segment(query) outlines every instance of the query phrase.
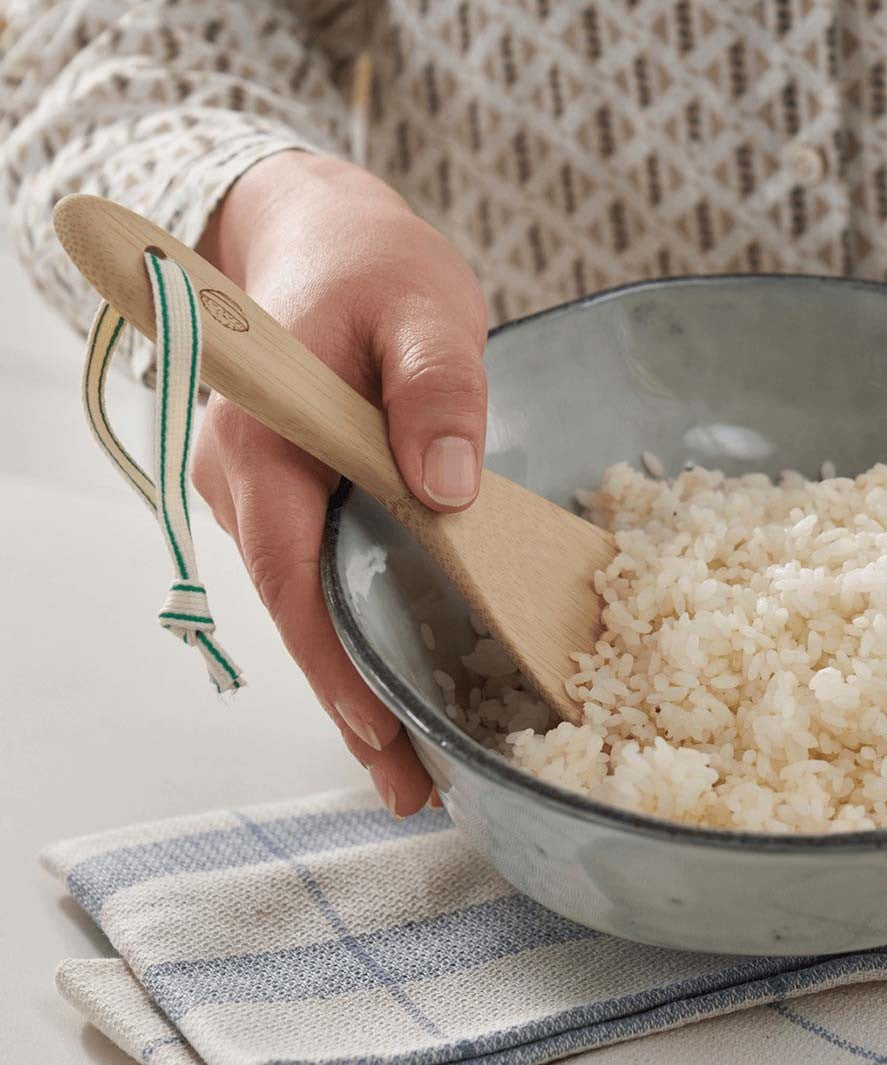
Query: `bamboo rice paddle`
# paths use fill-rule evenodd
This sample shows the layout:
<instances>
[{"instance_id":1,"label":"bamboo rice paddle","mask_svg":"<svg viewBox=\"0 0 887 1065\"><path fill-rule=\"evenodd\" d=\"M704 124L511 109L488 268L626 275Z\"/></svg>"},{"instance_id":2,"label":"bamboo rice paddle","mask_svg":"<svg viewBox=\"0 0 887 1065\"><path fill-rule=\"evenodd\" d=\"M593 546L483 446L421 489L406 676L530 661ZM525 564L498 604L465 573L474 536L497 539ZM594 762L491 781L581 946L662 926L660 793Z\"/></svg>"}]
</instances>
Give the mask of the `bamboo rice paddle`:
<instances>
[{"instance_id":1,"label":"bamboo rice paddle","mask_svg":"<svg viewBox=\"0 0 887 1065\"><path fill-rule=\"evenodd\" d=\"M579 721L579 708L564 692L564 678L574 671L568 654L592 645L599 628L600 604L592 586L594 571L607 566L616 553L610 534L497 474L484 470L478 498L466 512L435 514L410 494L390 452L384 414L352 389L218 270L163 230L116 203L92 196L70 195L57 204L53 218L57 235L74 264L113 307L148 338L155 339L153 300L143 256L149 247L177 261L187 270L204 309L202 381L274 430L366 490L391 512L426 549L549 704L564 720Z\"/></svg>"}]
</instances>

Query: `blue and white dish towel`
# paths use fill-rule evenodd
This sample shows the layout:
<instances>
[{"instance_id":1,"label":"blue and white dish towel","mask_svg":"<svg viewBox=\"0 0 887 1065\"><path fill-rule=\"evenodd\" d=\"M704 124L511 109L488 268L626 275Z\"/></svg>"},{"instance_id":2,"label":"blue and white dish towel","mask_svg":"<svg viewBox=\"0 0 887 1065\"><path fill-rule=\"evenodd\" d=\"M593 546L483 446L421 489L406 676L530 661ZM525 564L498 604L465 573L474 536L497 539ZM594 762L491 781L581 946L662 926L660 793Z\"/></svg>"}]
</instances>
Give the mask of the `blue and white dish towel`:
<instances>
[{"instance_id":1,"label":"blue and white dish towel","mask_svg":"<svg viewBox=\"0 0 887 1065\"><path fill-rule=\"evenodd\" d=\"M311 1062L532 1065L599 1047L592 1063L749 1061L791 1063L887 1062L887 1025L880 985L840 987L887 978L887 949L831 958L743 958L683 953L634 944L579 927L517 894L465 842L442 812L427 811L397 823L365 792L340 792L304 800L157 822L63 842L48 849L42 860L101 928L122 957L63 962L56 977L62 994L135 1060L154 1065L305 1065ZM639 1043L624 1041L690 1025ZM701 1026L689 1023L728 1014Z\"/></svg>"}]
</instances>

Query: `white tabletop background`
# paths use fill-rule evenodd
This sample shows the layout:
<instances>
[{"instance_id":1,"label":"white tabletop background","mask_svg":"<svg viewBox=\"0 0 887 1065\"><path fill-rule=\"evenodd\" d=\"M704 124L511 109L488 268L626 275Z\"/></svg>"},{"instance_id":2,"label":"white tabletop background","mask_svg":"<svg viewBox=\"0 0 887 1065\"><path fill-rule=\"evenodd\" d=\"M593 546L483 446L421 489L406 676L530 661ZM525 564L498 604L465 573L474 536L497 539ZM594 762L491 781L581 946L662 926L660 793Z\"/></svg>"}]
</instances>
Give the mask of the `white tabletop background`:
<instances>
[{"instance_id":1,"label":"white tabletop background","mask_svg":"<svg viewBox=\"0 0 887 1065\"><path fill-rule=\"evenodd\" d=\"M203 507L195 515L195 541L221 638L246 672L249 687L223 703L209 686L200 656L178 644L155 623L171 574L160 536L147 511L95 446L81 412L79 393L82 344L34 293L16 260L2 207L0 210L0 627L0 844L0 1061L5 1065L131 1065L131 1061L82 1020L54 991L53 972L60 959L112 953L110 946L36 862L41 847L54 840L136 821L304 794L363 781L366 774L344 751L338 735L287 655L248 581L232 543L216 528ZM149 447L152 394L120 373L111 390L110 412L123 439L144 456Z\"/></svg>"}]
</instances>

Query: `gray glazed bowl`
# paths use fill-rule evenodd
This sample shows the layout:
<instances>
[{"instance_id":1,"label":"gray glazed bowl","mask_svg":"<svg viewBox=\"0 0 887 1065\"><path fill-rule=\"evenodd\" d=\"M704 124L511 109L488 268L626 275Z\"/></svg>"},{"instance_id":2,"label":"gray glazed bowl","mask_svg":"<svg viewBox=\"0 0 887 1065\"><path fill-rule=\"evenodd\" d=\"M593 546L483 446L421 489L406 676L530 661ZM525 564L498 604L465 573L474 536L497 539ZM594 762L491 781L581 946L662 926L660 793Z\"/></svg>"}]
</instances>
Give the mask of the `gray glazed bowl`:
<instances>
[{"instance_id":1,"label":"gray glazed bowl","mask_svg":"<svg viewBox=\"0 0 887 1065\"><path fill-rule=\"evenodd\" d=\"M388 514L357 490L330 508L323 559L324 590L337 633L367 683L404 723L457 825L515 887L550 909L585 925L629 939L684 949L751 954L828 954L887 943L887 833L883 831L825 836L765 836L684 827L622 811L535 780L475 744L444 716L434 668L461 676L460 656L474 647L465 607L441 573ZM830 458L840 473L853 474L885 457L887 366L887 286L805 277L722 277L658 281L614 290L516 322L490 334L487 356L490 395L487 466L568 507L575 487L596 485L605 467L622 459L638 464L645 449L656 453L672 475L688 460L734 472L796 468L811 476ZM429 652L420 636L420 622L431 622L438 646Z\"/></svg>"}]
</instances>

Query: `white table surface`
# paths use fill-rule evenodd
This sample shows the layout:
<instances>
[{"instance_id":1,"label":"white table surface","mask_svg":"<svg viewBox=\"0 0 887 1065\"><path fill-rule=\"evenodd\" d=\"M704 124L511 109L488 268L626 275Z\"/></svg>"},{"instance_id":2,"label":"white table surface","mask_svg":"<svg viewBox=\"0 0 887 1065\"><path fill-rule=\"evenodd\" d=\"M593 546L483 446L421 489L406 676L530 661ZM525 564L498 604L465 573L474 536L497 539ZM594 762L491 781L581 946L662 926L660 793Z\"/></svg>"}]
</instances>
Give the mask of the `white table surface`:
<instances>
[{"instance_id":1,"label":"white table surface","mask_svg":"<svg viewBox=\"0 0 887 1065\"><path fill-rule=\"evenodd\" d=\"M4 751L0 785L0 836L3 842L4 919L0 928L0 1003L20 1005L8 1013L0 1041L21 1050L4 1062L115 1063L127 1060L80 1020L55 992L52 973L60 959L109 953L109 945L37 863L37 853L48 841L136 821L309 793L365 779L293 664L289 661L240 568L236 553L206 519L195 521L202 572L210 590L220 635L247 672L249 686L226 703L209 686L200 656L178 644L153 621L164 594L168 566L148 514L123 490L114 498L0 474L3 521L4 591L0 630L3 663L0 702Z\"/></svg>"},{"instance_id":2,"label":"white table surface","mask_svg":"<svg viewBox=\"0 0 887 1065\"><path fill-rule=\"evenodd\" d=\"M58 322L30 289L9 249L0 218L0 417L0 843L3 857L0 866L0 1063L8 1065L132 1065L130 1061L57 996L52 977L60 959L113 953L107 941L38 864L38 851L51 841L141 820L299 795L365 781L365 772L350 758L298 670L288 657L244 574L235 548L204 511L193 515L198 556L222 640L244 669L249 686L226 703L209 686L201 657L173 640L155 621L172 573L156 527L148 513L95 446L81 413L79 395L81 343ZM122 377L113 383L111 409L124 439L146 444L152 399L146 390Z\"/></svg>"}]
</instances>

